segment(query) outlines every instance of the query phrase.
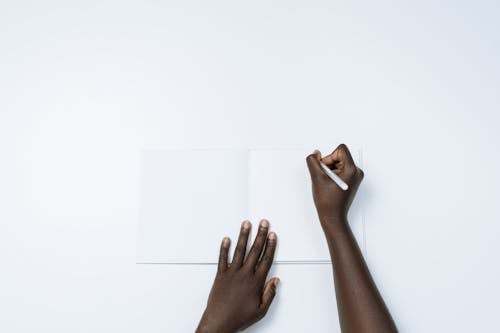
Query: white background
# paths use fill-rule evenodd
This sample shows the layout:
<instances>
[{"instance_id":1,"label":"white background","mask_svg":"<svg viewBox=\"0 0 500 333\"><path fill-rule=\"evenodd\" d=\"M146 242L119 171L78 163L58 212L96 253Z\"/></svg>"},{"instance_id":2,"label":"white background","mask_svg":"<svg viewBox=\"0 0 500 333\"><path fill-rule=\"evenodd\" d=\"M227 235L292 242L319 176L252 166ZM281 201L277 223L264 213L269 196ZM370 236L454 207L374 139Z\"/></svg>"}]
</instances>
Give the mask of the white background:
<instances>
[{"instance_id":1,"label":"white background","mask_svg":"<svg viewBox=\"0 0 500 333\"><path fill-rule=\"evenodd\" d=\"M0 12L0 332L192 332L204 306L214 271L214 266L147 266L134 264L140 192L140 150L148 148L199 148L334 147L342 141L350 145L365 145L365 180L361 193L366 199L368 264L402 332L489 332L498 330L497 313L500 294L499 237L500 160L498 156L500 97L500 12L496 1L333 2L325 1L102 1L1 1ZM330 268L323 266L278 266L274 273L283 280L276 303L255 332L330 332L338 326ZM190 248L190 230L179 235Z\"/></svg>"}]
</instances>

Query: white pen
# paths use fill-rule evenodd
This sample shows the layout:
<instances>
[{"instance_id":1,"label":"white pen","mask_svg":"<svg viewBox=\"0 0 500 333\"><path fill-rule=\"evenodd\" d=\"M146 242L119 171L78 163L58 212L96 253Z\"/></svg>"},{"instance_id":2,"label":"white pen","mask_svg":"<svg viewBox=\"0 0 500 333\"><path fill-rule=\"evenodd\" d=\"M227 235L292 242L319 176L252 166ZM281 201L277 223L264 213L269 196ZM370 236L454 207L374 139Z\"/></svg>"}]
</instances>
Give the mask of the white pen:
<instances>
[{"instance_id":1,"label":"white pen","mask_svg":"<svg viewBox=\"0 0 500 333\"><path fill-rule=\"evenodd\" d=\"M348 185L336 174L326 165L324 163L320 161L320 165L322 168L326 173L341 189L345 191L348 189Z\"/></svg>"}]
</instances>

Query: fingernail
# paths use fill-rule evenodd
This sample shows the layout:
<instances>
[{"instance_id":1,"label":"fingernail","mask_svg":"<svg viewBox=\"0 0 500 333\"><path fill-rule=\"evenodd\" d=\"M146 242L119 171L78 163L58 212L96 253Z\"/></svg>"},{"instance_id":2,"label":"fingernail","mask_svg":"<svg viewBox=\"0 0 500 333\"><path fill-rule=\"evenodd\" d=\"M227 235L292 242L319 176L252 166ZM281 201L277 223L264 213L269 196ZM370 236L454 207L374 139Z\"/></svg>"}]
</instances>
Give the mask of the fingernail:
<instances>
[{"instance_id":1,"label":"fingernail","mask_svg":"<svg viewBox=\"0 0 500 333\"><path fill-rule=\"evenodd\" d=\"M269 226L269 222L266 220L264 219L260 221L260 226L263 228L268 228Z\"/></svg>"},{"instance_id":2,"label":"fingernail","mask_svg":"<svg viewBox=\"0 0 500 333\"><path fill-rule=\"evenodd\" d=\"M320 151L317 149L316 148L313 152L313 154L320 154Z\"/></svg>"},{"instance_id":3,"label":"fingernail","mask_svg":"<svg viewBox=\"0 0 500 333\"><path fill-rule=\"evenodd\" d=\"M248 221L244 221L242 224L242 228L245 230L246 230L250 229L251 225L252 224Z\"/></svg>"},{"instance_id":4,"label":"fingernail","mask_svg":"<svg viewBox=\"0 0 500 333\"><path fill-rule=\"evenodd\" d=\"M278 279L277 277L275 280L274 286L275 284L275 288L276 287L279 285L280 281L279 277Z\"/></svg>"},{"instance_id":5,"label":"fingernail","mask_svg":"<svg viewBox=\"0 0 500 333\"><path fill-rule=\"evenodd\" d=\"M225 247L229 246L230 240L228 237L224 237L223 240L223 246Z\"/></svg>"},{"instance_id":6,"label":"fingernail","mask_svg":"<svg viewBox=\"0 0 500 333\"><path fill-rule=\"evenodd\" d=\"M270 241L271 240L276 240L277 238L277 237L276 233L272 232L271 232L268 237Z\"/></svg>"}]
</instances>

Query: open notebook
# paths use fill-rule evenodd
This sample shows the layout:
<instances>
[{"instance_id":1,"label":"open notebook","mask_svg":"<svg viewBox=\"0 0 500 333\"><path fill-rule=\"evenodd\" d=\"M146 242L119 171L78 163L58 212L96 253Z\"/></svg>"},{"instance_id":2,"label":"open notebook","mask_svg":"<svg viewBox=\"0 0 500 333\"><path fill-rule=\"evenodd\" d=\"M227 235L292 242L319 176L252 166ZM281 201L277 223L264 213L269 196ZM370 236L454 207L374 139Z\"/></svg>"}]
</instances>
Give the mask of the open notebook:
<instances>
[{"instance_id":1,"label":"open notebook","mask_svg":"<svg viewBox=\"0 0 500 333\"><path fill-rule=\"evenodd\" d=\"M327 245L319 223L312 199L310 178L305 160L310 151L288 149L284 150L185 150L143 151L142 191L137 256L137 263L217 263L219 245L224 236L231 236L233 249L236 242L241 222L248 218L252 223L254 232L260 219L265 218L270 221L271 229L278 234L278 246L276 254L276 262L298 263L303 262L330 262ZM364 237L363 232L364 218L359 203L351 208L350 215L351 225L363 249ZM362 150L352 150L359 166Z\"/></svg>"}]
</instances>

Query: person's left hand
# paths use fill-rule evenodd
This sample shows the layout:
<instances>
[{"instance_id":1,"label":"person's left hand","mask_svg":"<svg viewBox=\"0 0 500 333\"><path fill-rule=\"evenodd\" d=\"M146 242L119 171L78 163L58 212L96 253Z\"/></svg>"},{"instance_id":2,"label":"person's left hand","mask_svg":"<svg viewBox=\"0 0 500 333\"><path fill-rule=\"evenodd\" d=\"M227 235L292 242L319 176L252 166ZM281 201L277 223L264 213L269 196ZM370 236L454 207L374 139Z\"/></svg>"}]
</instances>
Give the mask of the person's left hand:
<instances>
[{"instance_id":1,"label":"person's left hand","mask_svg":"<svg viewBox=\"0 0 500 333\"><path fill-rule=\"evenodd\" d=\"M251 223L247 221L242 222L239 238L235 250L232 262L228 265L228 255L230 244L230 238L224 238L221 245L217 274L207 302L207 306L197 329L197 333L207 332L214 333L232 333L243 329L262 319L267 312L276 292L276 288L279 282L279 278L275 277L265 282L273 260L277 242L277 235L273 232L268 234L269 221L261 220L257 236L247 257L245 258L247 243L251 227Z\"/></svg>"}]
</instances>

